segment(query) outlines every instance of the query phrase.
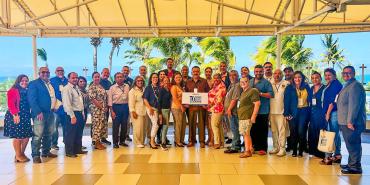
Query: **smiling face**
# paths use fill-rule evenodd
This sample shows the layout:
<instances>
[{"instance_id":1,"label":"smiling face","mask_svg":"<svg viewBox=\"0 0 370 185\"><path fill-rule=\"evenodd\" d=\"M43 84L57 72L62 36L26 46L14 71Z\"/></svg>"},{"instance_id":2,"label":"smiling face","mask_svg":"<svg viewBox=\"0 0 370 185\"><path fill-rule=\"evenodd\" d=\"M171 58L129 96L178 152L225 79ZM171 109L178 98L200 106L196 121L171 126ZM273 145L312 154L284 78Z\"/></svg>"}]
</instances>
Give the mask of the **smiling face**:
<instances>
[{"instance_id":1,"label":"smiling face","mask_svg":"<svg viewBox=\"0 0 370 185\"><path fill-rule=\"evenodd\" d=\"M23 77L20 82L19 85L23 88L27 88L28 87L28 83L29 81L28 77Z\"/></svg>"},{"instance_id":2,"label":"smiling face","mask_svg":"<svg viewBox=\"0 0 370 185\"><path fill-rule=\"evenodd\" d=\"M352 79L353 77L354 79L355 73L352 69L348 68L344 68L342 74L343 80L347 82L348 81Z\"/></svg>"},{"instance_id":3,"label":"smiling face","mask_svg":"<svg viewBox=\"0 0 370 185\"><path fill-rule=\"evenodd\" d=\"M118 85L122 85L124 81L124 77L122 73L118 73L117 75L116 73L115 80Z\"/></svg>"},{"instance_id":4,"label":"smiling face","mask_svg":"<svg viewBox=\"0 0 370 185\"><path fill-rule=\"evenodd\" d=\"M147 74L147 68L145 66L141 66L139 69L139 74L142 76L146 76Z\"/></svg>"},{"instance_id":5,"label":"smiling face","mask_svg":"<svg viewBox=\"0 0 370 185\"><path fill-rule=\"evenodd\" d=\"M176 74L174 77L175 83L178 85L180 85L182 78L183 77L179 74Z\"/></svg>"},{"instance_id":6,"label":"smiling face","mask_svg":"<svg viewBox=\"0 0 370 185\"><path fill-rule=\"evenodd\" d=\"M196 67L192 68L192 75L193 79L199 79L200 77L200 69Z\"/></svg>"},{"instance_id":7,"label":"smiling face","mask_svg":"<svg viewBox=\"0 0 370 185\"><path fill-rule=\"evenodd\" d=\"M164 71L160 71L159 73L159 77L160 81L164 81L163 80L166 76L165 72Z\"/></svg>"},{"instance_id":8,"label":"smiling face","mask_svg":"<svg viewBox=\"0 0 370 185\"><path fill-rule=\"evenodd\" d=\"M221 82L221 80L220 75L216 74L212 76L214 77L213 78L214 86L215 86L219 85Z\"/></svg>"},{"instance_id":9,"label":"smiling face","mask_svg":"<svg viewBox=\"0 0 370 185\"><path fill-rule=\"evenodd\" d=\"M212 69L211 68L207 68L206 70L205 68L205 75L206 79L211 79L212 77Z\"/></svg>"},{"instance_id":10,"label":"smiling face","mask_svg":"<svg viewBox=\"0 0 370 185\"><path fill-rule=\"evenodd\" d=\"M130 73L130 69L126 66L122 68L122 72L125 77L128 77Z\"/></svg>"},{"instance_id":11,"label":"smiling face","mask_svg":"<svg viewBox=\"0 0 370 185\"><path fill-rule=\"evenodd\" d=\"M97 85L100 83L100 74L99 73L95 73L93 76L93 83Z\"/></svg>"},{"instance_id":12,"label":"smiling face","mask_svg":"<svg viewBox=\"0 0 370 185\"><path fill-rule=\"evenodd\" d=\"M276 69L273 74L273 79L274 77L275 82L280 82L282 79L282 71L278 69Z\"/></svg>"},{"instance_id":13,"label":"smiling face","mask_svg":"<svg viewBox=\"0 0 370 185\"><path fill-rule=\"evenodd\" d=\"M78 81L78 77L77 73L73 73L75 72L71 73L68 80L69 82L70 83L74 85L77 85Z\"/></svg>"},{"instance_id":14,"label":"smiling face","mask_svg":"<svg viewBox=\"0 0 370 185\"><path fill-rule=\"evenodd\" d=\"M102 70L101 77L103 79L108 79L110 74L109 69L106 69L106 68Z\"/></svg>"},{"instance_id":15,"label":"smiling face","mask_svg":"<svg viewBox=\"0 0 370 185\"><path fill-rule=\"evenodd\" d=\"M85 80L83 79L79 79L78 82L78 87L81 89L85 89L86 88L86 84L87 84Z\"/></svg>"},{"instance_id":16,"label":"smiling face","mask_svg":"<svg viewBox=\"0 0 370 185\"><path fill-rule=\"evenodd\" d=\"M223 74L227 72L227 67L226 63L222 62L221 61L219 68L220 68L220 72Z\"/></svg>"},{"instance_id":17,"label":"smiling face","mask_svg":"<svg viewBox=\"0 0 370 185\"><path fill-rule=\"evenodd\" d=\"M39 71L39 76L42 80L47 81L49 81L50 73L49 69L46 67L41 67Z\"/></svg>"},{"instance_id":18,"label":"smiling face","mask_svg":"<svg viewBox=\"0 0 370 185\"><path fill-rule=\"evenodd\" d=\"M326 72L324 73L325 81L329 84L334 80L336 79L335 75L334 75L330 72Z\"/></svg>"},{"instance_id":19,"label":"smiling face","mask_svg":"<svg viewBox=\"0 0 370 185\"><path fill-rule=\"evenodd\" d=\"M247 69L249 68L244 67L242 68L241 69L241 74L242 78L247 77L249 76L249 72L251 72Z\"/></svg>"},{"instance_id":20,"label":"smiling face","mask_svg":"<svg viewBox=\"0 0 370 185\"><path fill-rule=\"evenodd\" d=\"M138 77L140 78L137 78L136 82L136 86L139 88L142 88L144 85L144 79L142 77Z\"/></svg>"},{"instance_id":21,"label":"smiling face","mask_svg":"<svg viewBox=\"0 0 370 185\"><path fill-rule=\"evenodd\" d=\"M255 68L254 71L255 78L259 80L263 78L264 73L263 68Z\"/></svg>"},{"instance_id":22,"label":"smiling face","mask_svg":"<svg viewBox=\"0 0 370 185\"><path fill-rule=\"evenodd\" d=\"M295 74L294 77L294 82L296 86L296 87L300 87L300 86L302 82L303 77L299 74Z\"/></svg>"},{"instance_id":23,"label":"smiling face","mask_svg":"<svg viewBox=\"0 0 370 185\"><path fill-rule=\"evenodd\" d=\"M60 78L63 78L64 76L64 71L63 67L57 67L55 71L56 76Z\"/></svg>"},{"instance_id":24,"label":"smiling face","mask_svg":"<svg viewBox=\"0 0 370 185\"><path fill-rule=\"evenodd\" d=\"M264 72L266 76L271 76L272 74L272 64L268 63L267 62L264 66Z\"/></svg>"},{"instance_id":25,"label":"smiling face","mask_svg":"<svg viewBox=\"0 0 370 185\"><path fill-rule=\"evenodd\" d=\"M175 62L171 59L168 59L167 62L167 67L168 69L172 69L173 67L173 63Z\"/></svg>"},{"instance_id":26,"label":"smiling face","mask_svg":"<svg viewBox=\"0 0 370 185\"><path fill-rule=\"evenodd\" d=\"M250 88L249 87L249 79L247 78L241 78L240 81L240 86L244 89Z\"/></svg>"},{"instance_id":27,"label":"smiling face","mask_svg":"<svg viewBox=\"0 0 370 185\"><path fill-rule=\"evenodd\" d=\"M158 83L159 79L157 74L153 74L151 80L152 85L156 86Z\"/></svg>"},{"instance_id":28,"label":"smiling face","mask_svg":"<svg viewBox=\"0 0 370 185\"><path fill-rule=\"evenodd\" d=\"M320 85L322 80L321 79L320 75L318 74L312 74L311 76L311 80L314 86L315 85Z\"/></svg>"},{"instance_id":29,"label":"smiling face","mask_svg":"<svg viewBox=\"0 0 370 185\"><path fill-rule=\"evenodd\" d=\"M183 76L187 77L189 72L189 68L187 66L183 66L181 70L181 72L182 76Z\"/></svg>"}]
</instances>

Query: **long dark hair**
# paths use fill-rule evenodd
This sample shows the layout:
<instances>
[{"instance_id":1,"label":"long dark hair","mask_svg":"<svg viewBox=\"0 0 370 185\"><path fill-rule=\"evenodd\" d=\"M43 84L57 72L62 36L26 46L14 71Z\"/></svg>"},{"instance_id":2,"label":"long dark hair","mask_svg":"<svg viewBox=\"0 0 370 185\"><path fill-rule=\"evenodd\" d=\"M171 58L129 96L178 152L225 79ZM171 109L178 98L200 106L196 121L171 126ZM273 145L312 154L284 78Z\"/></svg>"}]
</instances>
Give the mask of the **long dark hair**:
<instances>
[{"instance_id":1,"label":"long dark hair","mask_svg":"<svg viewBox=\"0 0 370 185\"><path fill-rule=\"evenodd\" d=\"M83 89L85 90L87 86L87 81L85 77L81 76L79 76L78 79L78 81L82 80L85 81L85 87Z\"/></svg>"},{"instance_id":2,"label":"long dark hair","mask_svg":"<svg viewBox=\"0 0 370 185\"><path fill-rule=\"evenodd\" d=\"M294 80L295 75L299 74L302 78L302 79L299 89L303 89L305 87L306 83L306 76L302 73L304 72L299 71L295 71L293 77L293 83L292 83L294 87L296 87L297 88L295 83Z\"/></svg>"},{"instance_id":3,"label":"long dark hair","mask_svg":"<svg viewBox=\"0 0 370 185\"><path fill-rule=\"evenodd\" d=\"M25 76L28 80L29 80L28 76L23 74L19 75L16 79L14 83L11 87L11 88L15 88L20 89L21 88L19 84Z\"/></svg>"},{"instance_id":4,"label":"long dark hair","mask_svg":"<svg viewBox=\"0 0 370 185\"><path fill-rule=\"evenodd\" d=\"M158 79L158 81L156 85L159 87L160 85L159 74L157 73L151 73L150 77L149 78L148 86L151 85L152 85L152 77L155 75L157 75Z\"/></svg>"},{"instance_id":5,"label":"long dark hair","mask_svg":"<svg viewBox=\"0 0 370 185\"><path fill-rule=\"evenodd\" d=\"M180 84L181 85L183 81L182 76L183 75L179 72L175 72L172 77L171 85L176 85L175 78L175 76L180 75L181 79Z\"/></svg>"}]
</instances>

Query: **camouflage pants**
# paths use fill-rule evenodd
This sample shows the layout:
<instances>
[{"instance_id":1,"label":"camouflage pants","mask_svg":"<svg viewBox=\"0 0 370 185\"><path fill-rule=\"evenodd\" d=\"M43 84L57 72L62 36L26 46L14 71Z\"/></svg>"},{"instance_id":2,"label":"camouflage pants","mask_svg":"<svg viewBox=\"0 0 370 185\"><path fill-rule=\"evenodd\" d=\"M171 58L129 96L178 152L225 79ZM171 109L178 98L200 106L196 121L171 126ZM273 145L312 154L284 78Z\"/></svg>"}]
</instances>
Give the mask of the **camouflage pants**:
<instances>
[{"instance_id":1,"label":"camouflage pants","mask_svg":"<svg viewBox=\"0 0 370 185\"><path fill-rule=\"evenodd\" d=\"M102 140L101 139L101 138L107 135L107 127L106 116L106 112L101 110L102 109L94 108L91 110L92 128L92 139L94 142Z\"/></svg>"}]
</instances>

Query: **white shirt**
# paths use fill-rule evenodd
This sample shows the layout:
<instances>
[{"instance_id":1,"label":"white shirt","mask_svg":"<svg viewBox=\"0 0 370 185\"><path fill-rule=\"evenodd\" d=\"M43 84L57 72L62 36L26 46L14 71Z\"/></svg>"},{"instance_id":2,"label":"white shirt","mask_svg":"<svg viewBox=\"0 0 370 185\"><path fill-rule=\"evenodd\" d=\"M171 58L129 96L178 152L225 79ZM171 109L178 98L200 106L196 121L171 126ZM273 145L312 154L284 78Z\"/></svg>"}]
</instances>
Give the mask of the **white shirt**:
<instances>
[{"instance_id":1,"label":"white shirt","mask_svg":"<svg viewBox=\"0 0 370 185\"><path fill-rule=\"evenodd\" d=\"M61 104L61 102L57 100L55 95L55 91L53 87L50 82L51 81L45 82L47 81L43 81L49 93L49 94L51 101L51 109L58 109Z\"/></svg>"},{"instance_id":2,"label":"white shirt","mask_svg":"<svg viewBox=\"0 0 370 185\"><path fill-rule=\"evenodd\" d=\"M146 110L143 99L143 90L141 90L137 87L133 87L129 92L129 108L130 112L136 111L135 112L140 116L145 116L146 112Z\"/></svg>"},{"instance_id":3,"label":"white shirt","mask_svg":"<svg viewBox=\"0 0 370 185\"><path fill-rule=\"evenodd\" d=\"M62 92L63 106L64 110L68 116L69 115L71 118L75 117L74 111L83 111L84 109L83 98L82 94L78 88L78 87L73 85L70 83L69 83L63 88Z\"/></svg>"},{"instance_id":4,"label":"white shirt","mask_svg":"<svg viewBox=\"0 0 370 185\"><path fill-rule=\"evenodd\" d=\"M114 104L127 104L128 102L128 94L130 89L128 85L126 84L124 84L120 86L117 84L115 84L111 86L108 92L108 106L110 106L110 107Z\"/></svg>"},{"instance_id":5,"label":"white shirt","mask_svg":"<svg viewBox=\"0 0 370 185\"><path fill-rule=\"evenodd\" d=\"M269 81L271 82L274 93L274 98L271 98L270 101L270 114L283 114L284 110L284 94L286 87L290 84L289 82L285 80L282 80L276 84L274 78L273 80Z\"/></svg>"}]
</instances>

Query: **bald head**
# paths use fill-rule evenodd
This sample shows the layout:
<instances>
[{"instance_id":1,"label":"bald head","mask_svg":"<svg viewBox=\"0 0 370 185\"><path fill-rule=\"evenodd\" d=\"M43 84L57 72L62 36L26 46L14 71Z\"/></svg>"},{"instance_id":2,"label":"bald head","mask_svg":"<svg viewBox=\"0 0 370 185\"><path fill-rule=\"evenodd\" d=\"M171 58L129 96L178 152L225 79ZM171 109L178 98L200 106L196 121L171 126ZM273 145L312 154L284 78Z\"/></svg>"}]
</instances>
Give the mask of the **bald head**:
<instances>
[{"instance_id":1,"label":"bald head","mask_svg":"<svg viewBox=\"0 0 370 185\"><path fill-rule=\"evenodd\" d=\"M280 82L281 81L283 77L283 73L282 70L278 69L275 69L273 73L273 77L275 82Z\"/></svg>"}]
</instances>

